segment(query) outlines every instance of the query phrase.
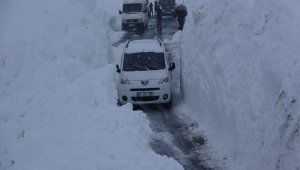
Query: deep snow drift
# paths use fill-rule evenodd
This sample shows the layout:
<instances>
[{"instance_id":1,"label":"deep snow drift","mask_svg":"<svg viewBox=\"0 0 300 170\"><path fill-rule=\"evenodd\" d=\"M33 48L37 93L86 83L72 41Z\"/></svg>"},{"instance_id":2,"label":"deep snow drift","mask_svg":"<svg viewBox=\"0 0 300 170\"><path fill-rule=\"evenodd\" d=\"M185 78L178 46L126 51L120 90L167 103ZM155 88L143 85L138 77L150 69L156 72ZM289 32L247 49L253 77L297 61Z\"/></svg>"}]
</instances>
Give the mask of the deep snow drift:
<instances>
[{"instance_id":1,"label":"deep snow drift","mask_svg":"<svg viewBox=\"0 0 300 170\"><path fill-rule=\"evenodd\" d=\"M0 5L0 156L0 170L7 170L52 170L56 169L85 170L128 169L132 170L149 169L182 169L182 166L172 159L158 155L150 149L149 142L152 133L146 116L139 111L133 112L131 106L116 107L115 68L114 63L115 54L121 53L119 48L112 49L111 45L112 31L110 27L110 19L116 16L121 5L121 0L116 1L94 0L57 0L51 1L29 0L1 0Z\"/></svg>"},{"instance_id":2,"label":"deep snow drift","mask_svg":"<svg viewBox=\"0 0 300 170\"><path fill-rule=\"evenodd\" d=\"M217 1L205 0L201 1L195 0L190 0L185 2L189 9L189 13L183 34L181 44L182 51L184 96L186 107L198 121L200 126L205 132L208 139L208 143L218 154L219 158L225 160L228 169L300 169L300 110L299 106L300 94L300 38L300 14L299 10L300 2L296 0L247 0L243 1L233 0L225 0Z\"/></svg>"}]
</instances>

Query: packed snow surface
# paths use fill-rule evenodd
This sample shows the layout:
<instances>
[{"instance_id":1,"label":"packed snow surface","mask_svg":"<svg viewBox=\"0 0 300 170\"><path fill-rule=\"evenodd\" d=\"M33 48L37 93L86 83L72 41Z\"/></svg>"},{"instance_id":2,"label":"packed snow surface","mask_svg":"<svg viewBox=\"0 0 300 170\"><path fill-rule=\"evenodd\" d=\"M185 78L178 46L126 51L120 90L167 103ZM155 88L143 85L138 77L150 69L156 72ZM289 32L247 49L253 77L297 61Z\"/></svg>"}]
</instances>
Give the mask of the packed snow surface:
<instances>
[{"instance_id":1,"label":"packed snow surface","mask_svg":"<svg viewBox=\"0 0 300 170\"><path fill-rule=\"evenodd\" d=\"M141 111L132 111L131 105L116 107L115 67L114 62L116 54L120 54L121 48L111 48L111 39L119 35L112 36L111 27L122 4L121 0L116 1L94 0L54 0L50 1L30 0L1 0L0 5L0 120L0 170L77 170L97 170L120 169L136 170L169 169L183 169L181 165L171 158L158 155L150 148L149 143L152 133L146 116Z\"/></svg>"}]
</instances>

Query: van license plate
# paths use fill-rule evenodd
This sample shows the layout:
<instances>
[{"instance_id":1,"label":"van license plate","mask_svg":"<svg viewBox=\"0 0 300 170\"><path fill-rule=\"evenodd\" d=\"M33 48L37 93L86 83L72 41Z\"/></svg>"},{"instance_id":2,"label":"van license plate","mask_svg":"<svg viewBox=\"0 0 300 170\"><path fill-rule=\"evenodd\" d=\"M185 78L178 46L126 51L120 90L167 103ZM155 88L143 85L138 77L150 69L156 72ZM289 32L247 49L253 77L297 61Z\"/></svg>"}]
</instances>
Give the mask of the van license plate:
<instances>
[{"instance_id":1,"label":"van license plate","mask_svg":"<svg viewBox=\"0 0 300 170\"><path fill-rule=\"evenodd\" d=\"M136 25L134 24L129 24L129 27L134 27Z\"/></svg>"},{"instance_id":2,"label":"van license plate","mask_svg":"<svg viewBox=\"0 0 300 170\"><path fill-rule=\"evenodd\" d=\"M154 96L154 93L152 92L137 92L137 96L139 97L143 97Z\"/></svg>"}]
</instances>

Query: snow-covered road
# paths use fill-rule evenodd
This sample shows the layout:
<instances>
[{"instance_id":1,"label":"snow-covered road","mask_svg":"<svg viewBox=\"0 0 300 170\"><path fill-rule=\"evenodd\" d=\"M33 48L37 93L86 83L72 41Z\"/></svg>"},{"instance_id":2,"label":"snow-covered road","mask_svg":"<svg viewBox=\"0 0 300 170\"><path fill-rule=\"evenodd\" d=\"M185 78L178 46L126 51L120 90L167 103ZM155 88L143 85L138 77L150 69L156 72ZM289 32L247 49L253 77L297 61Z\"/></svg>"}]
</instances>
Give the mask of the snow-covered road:
<instances>
[{"instance_id":1,"label":"snow-covered road","mask_svg":"<svg viewBox=\"0 0 300 170\"><path fill-rule=\"evenodd\" d=\"M113 46L119 46L128 40L137 39L155 39L159 38L163 40L167 48L169 55L172 60L178 60L176 63L176 68L178 72L173 73L173 97L173 102L174 108L169 110L160 105L151 105L141 106L135 109L141 110L146 114L150 122L150 126L154 134L150 144L151 148L157 153L161 155L165 155L173 158L179 162L186 170L196 170L211 169L215 168L215 164L207 161L209 157L206 146L206 141L200 133L193 133L193 129L197 128L197 123L186 117L184 117L176 107L181 104L180 92L180 50L177 42L171 42L172 39L177 30L177 23L176 18L168 17L163 18L162 25L162 33L156 31L156 21L154 17L149 20L149 25L145 32L141 33L132 32L124 34L120 39L113 44Z\"/></svg>"}]
</instances>

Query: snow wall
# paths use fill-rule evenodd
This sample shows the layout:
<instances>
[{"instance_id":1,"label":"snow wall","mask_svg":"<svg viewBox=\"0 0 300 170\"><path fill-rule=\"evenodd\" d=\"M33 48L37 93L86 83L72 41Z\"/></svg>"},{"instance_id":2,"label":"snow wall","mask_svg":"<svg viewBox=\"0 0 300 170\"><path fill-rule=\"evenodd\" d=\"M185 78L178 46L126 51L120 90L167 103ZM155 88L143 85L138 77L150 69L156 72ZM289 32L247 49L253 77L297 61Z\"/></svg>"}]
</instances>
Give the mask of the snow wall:
<instances>
[{"instance_id":1,"label":"snow wall","mask_svg":"<svg viewBox=\"0 0 300 170\"><path fill-rule=\"evenodd\" d=\"M246 0L242 1L234 0L221 0L217 1L205 0L190 0L185 2L189 11L181 42L182 46L183 93L186 106L199 123L200 128L205 130L208 141L221 160L225 160L229 169L300 169L300 150L300 111L299 107L300 93L300 30L300 15L299 10L300 2L296 0Z\"/></svg>"}]
</instances>

